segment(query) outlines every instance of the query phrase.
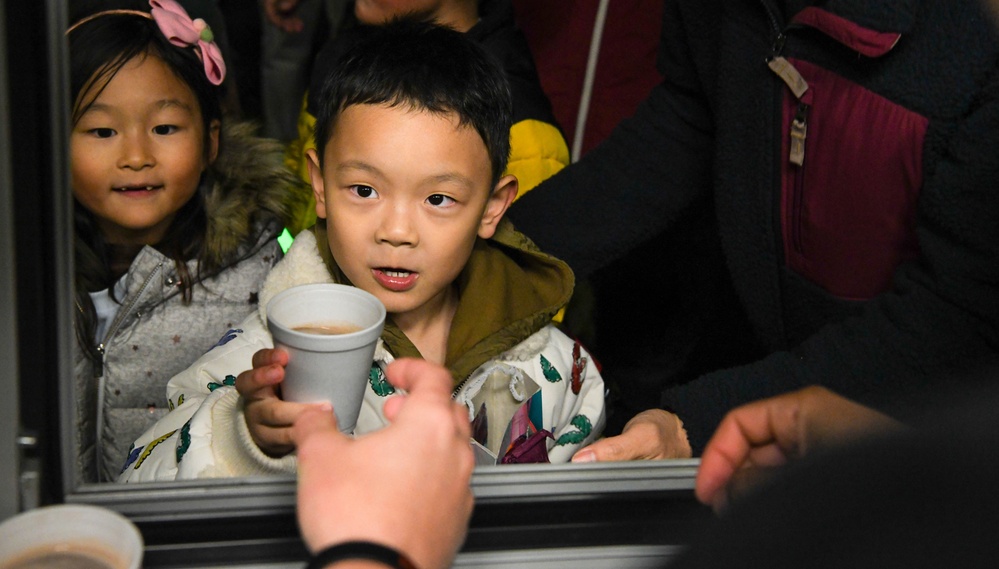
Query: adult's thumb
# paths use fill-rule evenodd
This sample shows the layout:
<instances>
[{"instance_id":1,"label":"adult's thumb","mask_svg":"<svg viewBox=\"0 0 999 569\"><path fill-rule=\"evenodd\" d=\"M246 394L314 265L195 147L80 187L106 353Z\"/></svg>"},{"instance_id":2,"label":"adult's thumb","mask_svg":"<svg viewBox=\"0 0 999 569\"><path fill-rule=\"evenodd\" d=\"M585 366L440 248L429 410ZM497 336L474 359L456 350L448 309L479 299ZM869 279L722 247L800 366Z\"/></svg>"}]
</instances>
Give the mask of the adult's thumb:
<instances>
[{"instance_id":1,"label":"adult's thumb","mask_svg":"<svg viewBox=\"0 0 999 569\"><path fill-rule=\"evenodd\" d=\"M301 448L308 439L317 435L338 435L343 436L338 429L335 415L328 406L307 408L294 422L291 432L292 440L297 448Z\"/></svg>"}]
</instances>

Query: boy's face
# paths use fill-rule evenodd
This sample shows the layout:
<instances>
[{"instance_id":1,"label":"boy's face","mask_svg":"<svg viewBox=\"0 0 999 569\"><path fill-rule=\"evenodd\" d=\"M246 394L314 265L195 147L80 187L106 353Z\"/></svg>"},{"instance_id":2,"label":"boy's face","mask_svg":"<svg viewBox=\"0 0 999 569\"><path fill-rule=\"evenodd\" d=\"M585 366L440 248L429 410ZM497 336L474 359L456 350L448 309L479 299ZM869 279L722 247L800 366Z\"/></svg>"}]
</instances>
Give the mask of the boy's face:
<instances>
[{"instance_id":1,"label":"boy's face","mask_svg":"<svg viewBox=\"0 0 999 569\"><path fill-rule=\"evenodd\" d=\"M446 306L453 282L467 262L476 237L489 238L516 194L517 180L507 175L493 188L490 161L484 142L473 128L459 125L455 114L438 115L404 106L352 105L340 113L325 149L324 165L321 171L315 151L310 151L310 172L316 198L317 216L327 220L329 246L336 261L353 284L377 296L399 323L431 318Z\"/></svg>"}]
</instances>

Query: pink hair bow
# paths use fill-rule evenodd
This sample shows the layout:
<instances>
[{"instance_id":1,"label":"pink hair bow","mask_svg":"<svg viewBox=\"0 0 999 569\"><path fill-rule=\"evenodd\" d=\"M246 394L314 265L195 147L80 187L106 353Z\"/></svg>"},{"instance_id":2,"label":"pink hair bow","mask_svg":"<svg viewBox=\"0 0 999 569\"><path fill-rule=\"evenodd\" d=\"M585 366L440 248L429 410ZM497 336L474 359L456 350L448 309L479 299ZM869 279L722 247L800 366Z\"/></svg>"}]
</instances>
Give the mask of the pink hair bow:
<instances>
[{"instance_id":1,"label":"pink hair bow","mask_svg":"<svg viewBox=\"0 0 999 569\"><path fill-rule=\"evenodd\" d=\"M166 38L174 45L182 47L197 45L204 67L206 75L210 82L215 85L221 84L224 78L226 70L224 61L220 50L214 42L214 36L209 26L200 18L192 20L186 11L174 0L148 0L151 7L151 15Z\"/></svg>"}]
</instances>

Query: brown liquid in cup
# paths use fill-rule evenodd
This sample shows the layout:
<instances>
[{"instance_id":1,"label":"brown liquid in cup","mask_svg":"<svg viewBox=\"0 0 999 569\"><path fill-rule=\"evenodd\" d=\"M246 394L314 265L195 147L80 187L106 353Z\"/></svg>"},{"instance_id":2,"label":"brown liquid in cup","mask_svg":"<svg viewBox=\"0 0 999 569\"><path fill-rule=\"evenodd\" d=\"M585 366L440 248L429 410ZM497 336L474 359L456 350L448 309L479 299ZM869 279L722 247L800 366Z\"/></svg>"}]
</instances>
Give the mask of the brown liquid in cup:
<instances>
[{"instance_id":1,"label":"brown liquid in cup","mask_svg":"<svg viewBox=\"0 0 999 569\"><path fill-rule=\"evenodd\" d=\"M335 335L353 333L361 330L363 328L354 324L344 323L333 323L329 324L310 324L294 327L293 330L304 333L324 335Z\"/></svg>"},{"instance_id":2,"label":"brown liquid in cup","mask_svg":"<svg viewBox=\"0 0 999 569\"><path fill-rule=\"evenodd\" d=\"M6 561L0 562L0 569L125 569L127 565L126 561L120 556L104 547L99 545L83 543L72 543L70 544L46 545L30 549Z\"/></svg>"}]
</instances>

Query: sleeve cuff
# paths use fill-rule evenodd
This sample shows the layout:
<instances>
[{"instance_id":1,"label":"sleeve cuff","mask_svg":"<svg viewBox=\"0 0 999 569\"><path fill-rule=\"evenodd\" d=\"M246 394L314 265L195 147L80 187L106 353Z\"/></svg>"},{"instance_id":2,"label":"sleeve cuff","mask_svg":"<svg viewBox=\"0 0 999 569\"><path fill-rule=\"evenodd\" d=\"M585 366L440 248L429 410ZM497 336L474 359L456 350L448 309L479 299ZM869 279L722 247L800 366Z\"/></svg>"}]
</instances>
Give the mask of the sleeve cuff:
<instances>
[{"instance_id":1,"label":"sleeve cuff","mask_svg":"<svg viewBox=\"0 0 999 569\"><path fill-rule=\"evenodd\" d=\"M215 460L214 473L203 475L216 477L225 476L242 476L292 474L296 473L297 461L293 453L280 458L269 457L253 442L244 418L243 400L234 388L224 388L228 391L216 403L212 411L213 435L212 447Z\"/></svg>"}]
</instances>

